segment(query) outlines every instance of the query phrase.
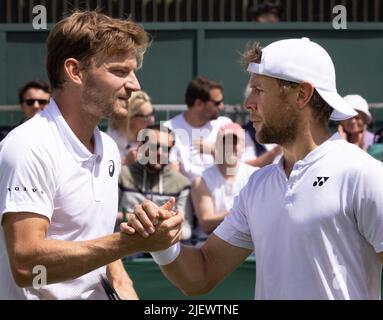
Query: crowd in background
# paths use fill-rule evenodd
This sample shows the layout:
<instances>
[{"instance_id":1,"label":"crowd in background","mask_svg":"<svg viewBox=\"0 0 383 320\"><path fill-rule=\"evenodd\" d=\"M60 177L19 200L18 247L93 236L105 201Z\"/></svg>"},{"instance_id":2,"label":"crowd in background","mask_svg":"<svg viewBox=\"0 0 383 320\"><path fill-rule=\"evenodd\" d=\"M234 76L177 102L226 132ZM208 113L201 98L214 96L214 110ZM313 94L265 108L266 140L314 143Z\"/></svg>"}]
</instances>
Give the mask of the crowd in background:
<instances>
[{"instance_id":1,"label":"crowd in background","mask_svg":"<svg viewBox=\"0 0 383 320\"><path fill-rule=\"evenodd\" d=\"M255 138L256 133L252 123L235 123L229 118L220 114L224 111L224 90L222 84L199 75L189 83L185 93L185 100L187 110L164 122L156 123L154 108L149 94L143 91L134 92L128 101L128 118L121 120L109 121L106 132L116 143L121 155L122 170L119 180L119 212L116 224L116 230L127 212L131 211L146 198L161 206L172 197L176 197L176 207L184 212L185 218L182 241L188 244L201 245L224 218L233 204L234 198L244 186L252 173L259 168L279 161L282 155L282 149L277 145L259 144ZM343 97L358 113L356 117L337 123L337 129L341 137L362 149L383 162L383 151L382 129L372 132L368 130L373 120L367 101L361 95L351 94ZM50 95L49 85L40 80L34 80L25 84L19 91L20 108L23 114L23 122L31 118L48 104ZM3 128L1 140L13 128ZM249 93L248 85L244 91L244 100ZM134 254L132 257L144 257L148 254ZM147 158L150 152L156 155L151 159Z\"/></svg>"}]
</instances>

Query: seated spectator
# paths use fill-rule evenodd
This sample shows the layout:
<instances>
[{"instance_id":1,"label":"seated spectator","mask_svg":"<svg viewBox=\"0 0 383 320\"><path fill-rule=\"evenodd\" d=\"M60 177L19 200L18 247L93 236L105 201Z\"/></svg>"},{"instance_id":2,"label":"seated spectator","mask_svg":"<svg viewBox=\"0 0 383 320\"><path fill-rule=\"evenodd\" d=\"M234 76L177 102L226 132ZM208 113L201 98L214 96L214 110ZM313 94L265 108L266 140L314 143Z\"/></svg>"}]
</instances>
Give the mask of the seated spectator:
<instances>
[{"instance_id":1,"label":"seated spectator","mask_svg":"<svg viewBox=\"0 0 383 320\"><path fill-rule=\"evenodd\" d=\"M50 98L50 90L49 85L44 82L40 80L34 80L27 83L21 88L19 89L18 96L21 110L23 114L23 118L22 122L28 120L34 116L37 112L44 109L48 103ZM0 128L0 142L15 126L8 125L10 126L4 126Z\"/></svg>"},{"instance_id":2,"label":"seated spectator","mask_svg":"<svg viewBox=\"0 0 383 320\"><path fill-rule=\"evenodd\" d=\"M358 112L358 115L352 118L345 120L341 121L338 126L338 130L340 134L343 138L349 142L357 145L362 149L367 151L368 147L374 143L374 139L375 135L371 132L367 130L368 126L371 122L372 118L367 101L359 95L348 95L343 98Z\"/></svg>"},{"instance_id":3,"label":"seated spectator","mask_svg":"<svg viewBox=\"0 0 383 320\"><path fill-rule=\"evenodd\" d=\"M256 22L263 23L275 23L280 21L282 16L282 9L280 5L275 3L267 2L265 3L259 4L256 8L252 7L249 10L249 19Z\"/></svg>"},{"instance_id":4,"label":"seated spectator","mask_svg":"<svg viewBox=\"0 0 383 320\"><path fill-rule=\"evenodd\" d=\"M140 130L154 124L155 119L153 106L152 106L150 97L143 91L133 92L128 102L128 117L123 119L113 120L110 121L108 128L106 132L117 144L120 152L122 163L129 165L133 163L137 160L137 150L139 143L137 140L137 136Z\"/></svg>"},{"instance_id":5,"label":"seated spectator","mask_svg":"<svg viewBox=\"0 0 383 320\"><path fill-rule=\"evenodd\" d=\"M214 165L203 171L202 176L195 179L192 184L192 200L194 208L198 221L198 225L194 231L194 236L199 244L206 240L208 235L217 227L227 214L229 209L233 206L234 198L245 185L249 178L256 168L243 163L239 160L244 146L244 131L238 123L230 123L221 127L217 137L216 148L216 160Z\"/></svg>"},{"instance_id":6,"label":"seated spectator","mask_svg":"<svg viewBox=\"0 0 383 320\"><path fill-rule=\"evenodd\" d=\"M148 199L159 205L166 203L170 197L175 197L176 203L176 208L184 212L185 220L183 227L183 241L191 239L191 229L192 220L190 196L190 185L187 178L180 173L169 166L169 153L174 144L174 135L170 129L157 125L152 125L140 132L139 136L140 140L147 139L138 147L138 160L130 165L123 165L119 180L119 205L118 224L124 219L122 210L133 211L135 205L140 204L146 199Z\"/></svg>"}]
</instances>

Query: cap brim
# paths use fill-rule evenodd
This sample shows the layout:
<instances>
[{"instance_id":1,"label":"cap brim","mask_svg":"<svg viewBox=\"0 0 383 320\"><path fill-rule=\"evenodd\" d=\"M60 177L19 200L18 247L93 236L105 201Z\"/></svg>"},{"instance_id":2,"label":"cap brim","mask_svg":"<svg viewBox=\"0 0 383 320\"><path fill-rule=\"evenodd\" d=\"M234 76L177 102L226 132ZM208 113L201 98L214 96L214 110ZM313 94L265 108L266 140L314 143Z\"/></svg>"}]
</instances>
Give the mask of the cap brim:
<instances>
[{"instance_id":1,"label":"cap brim","mask_svg":"<svg viewBox=\"0 0 383 320\"><path fill-rule=\"evenodd\" d=\"M317 91L322 98L334 109L331 115L330 119L335 121L339 121L348 119L356 116L357 112L336 92L332 92L323 90L318 88L316 88Z\"/></svg>"}]
</instances>

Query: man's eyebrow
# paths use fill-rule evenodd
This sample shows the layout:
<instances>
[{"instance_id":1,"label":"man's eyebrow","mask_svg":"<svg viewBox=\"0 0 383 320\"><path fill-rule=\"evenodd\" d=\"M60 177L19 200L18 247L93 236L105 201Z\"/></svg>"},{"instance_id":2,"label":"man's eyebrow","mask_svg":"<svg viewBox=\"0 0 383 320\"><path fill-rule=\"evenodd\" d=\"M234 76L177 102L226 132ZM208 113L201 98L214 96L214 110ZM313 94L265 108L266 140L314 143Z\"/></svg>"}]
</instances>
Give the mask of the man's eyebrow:
<instances>
[{"instance_id":1,"label":"man's eyebrow","mask_svg":"<svg viewBox=\"0 0 383 320\"><path fill-rule=\"evenodd\" d=\"M108 62L110 63L105 63L105 66L111 68L115 67L127 69L132 69L132 66L126 64L113 62Z\"/></svg>"}]
</instances>

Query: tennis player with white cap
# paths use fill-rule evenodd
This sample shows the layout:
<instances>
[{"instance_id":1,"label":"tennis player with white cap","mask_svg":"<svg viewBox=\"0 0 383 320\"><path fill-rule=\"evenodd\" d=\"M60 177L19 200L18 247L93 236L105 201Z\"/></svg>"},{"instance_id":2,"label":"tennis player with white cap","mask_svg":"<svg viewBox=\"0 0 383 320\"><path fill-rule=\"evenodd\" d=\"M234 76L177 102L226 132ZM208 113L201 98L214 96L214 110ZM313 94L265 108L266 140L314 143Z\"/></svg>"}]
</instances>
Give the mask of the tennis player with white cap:
<instances>
[{"instance_id":1,"label":"tennis player with white cap","mask_svg":"<svg viewBox=\"0 0 383 320\"><path fill-rule=\"evenodd\" d=\"M328 119L341 120L356 116L356 111L337 94L334 65L329 55L322 47L306 38L276 41L262 50L258 44L248 48L243 57L250 73L251 92L245 103L256 131L256 138L261 143L275 143L283 146L283 156L278 164L269 165L254 172L249 181L236 198L230 212L201 248L193 248L177 244L153 255L165 275L186 294L205 294L243 262L254 249L256 258L256 276L255 299L380 299L383 252L383 166L359 148L341 139L338 133L332 135L328 128ZM131 215L124 231L139 230L141 225L139 215ZM145 212L151 219L158 214L152 207Z\"/></svg>"}]
</instances>

